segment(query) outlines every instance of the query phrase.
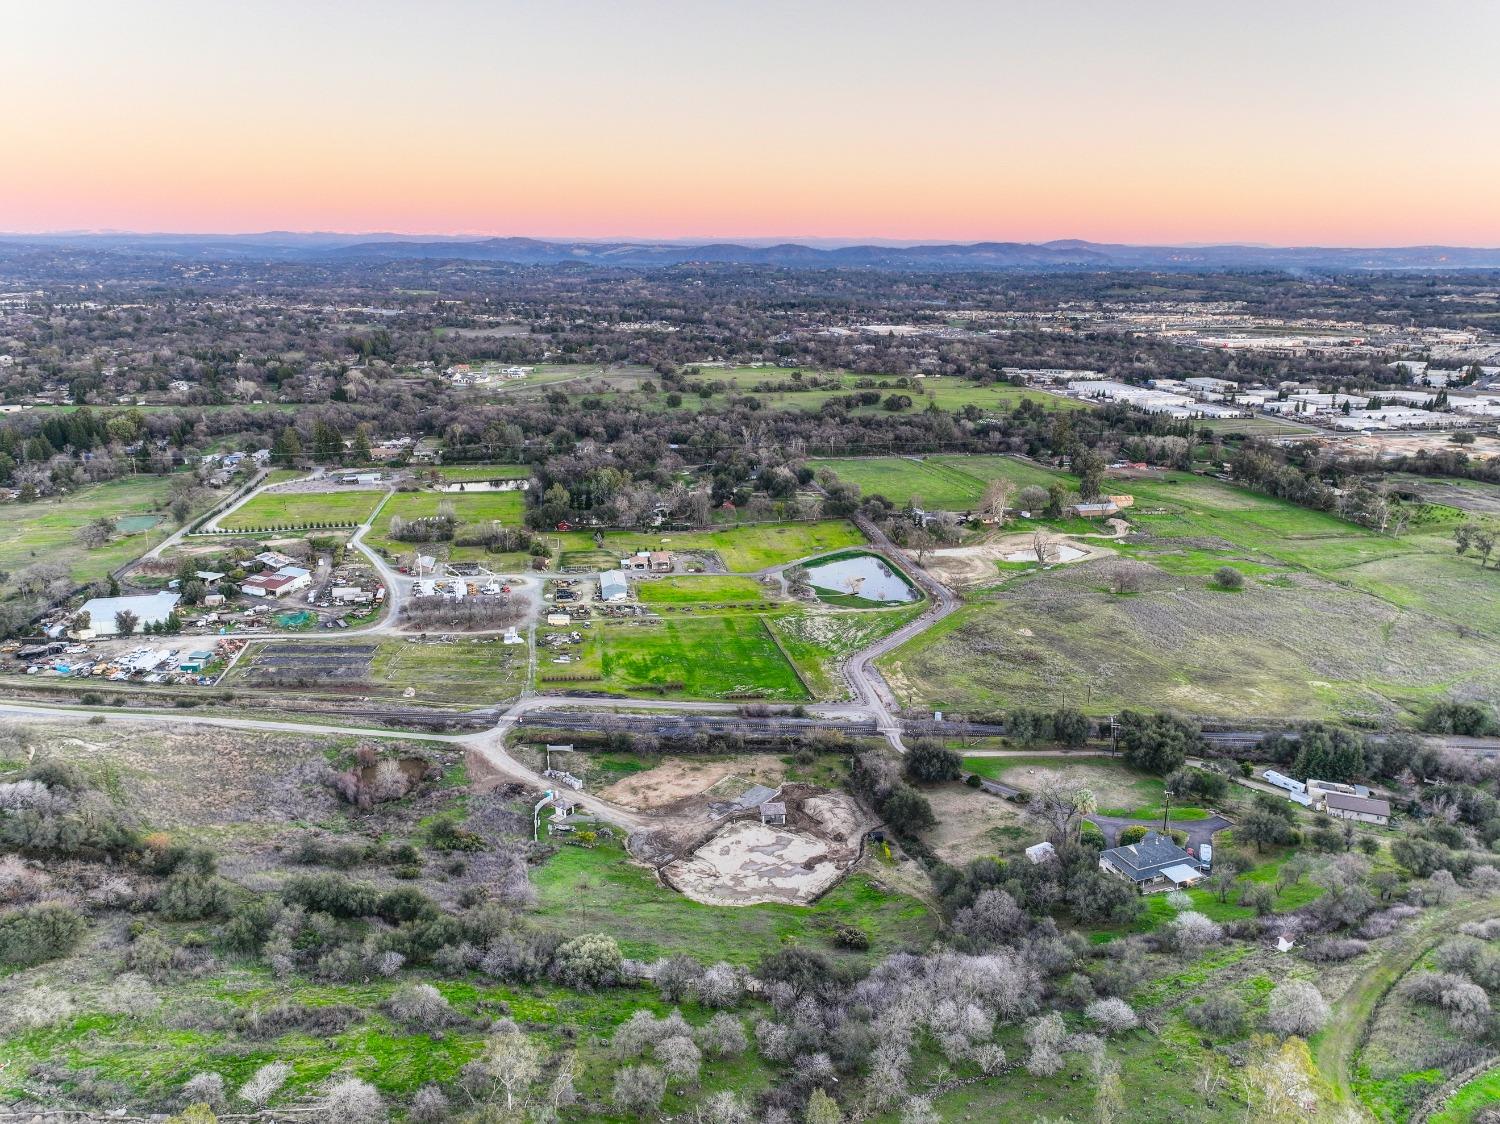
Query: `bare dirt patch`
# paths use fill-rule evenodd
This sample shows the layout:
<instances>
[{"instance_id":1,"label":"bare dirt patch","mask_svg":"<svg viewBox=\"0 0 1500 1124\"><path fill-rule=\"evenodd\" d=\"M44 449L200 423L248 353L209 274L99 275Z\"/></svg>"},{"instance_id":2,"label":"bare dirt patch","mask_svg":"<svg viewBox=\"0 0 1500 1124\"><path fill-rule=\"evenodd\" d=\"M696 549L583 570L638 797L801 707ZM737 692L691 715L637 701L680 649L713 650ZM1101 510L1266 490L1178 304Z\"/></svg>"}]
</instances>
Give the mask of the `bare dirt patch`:
<instances>
[{"instance_id":1,"label":"bare dirt patch","mask_svg":"<svg viewBox=\"0 0 1500 1124\"><path fill-rule=\"evenodd\" d=\"M1035 542L1031 534L1012 534L998 537L983 543L931 551L926 556L925 568L945 584L960 586L991 584L998 578L996 563L1004 561L1035 561ZM1081 537L1053 536L1048 538L1048 562L1052 564L1072 564L1111 556L1116 552L1097 541Z\"/></svg>"},{"instance_id":2,"label":"bare dirt patch","mask_svg":"<svg viewBox=\"0 0 1500 1124\"><path fill-rule=\"evenodd\" d=\"M692 846L658 868L664 882L696 901L718 905L744 905L764 903L809 904L841 880L859 858L862 837L870 822L851 797L803 785L784 786L780 797L787 807L786 824L762 824L758 811L741 814L722 822Z\"/></svg>"},{"instance_id":3,"label":"bare dirt patch","mask_svg":"<svg viewBox=\"0 0 1500 1124\"><path fill-rule=\"evenodd\" d=\"M629 808L644 810L664 809L681 801L703 794L730 777L744 778L746 787L753 783L775 786L784 774L785 766L778 758L768 755L751 755L727 760L704 760L687 757L668 757L654 768L622 778L597 793L602 798Z\"/></svg>"},{"instance_id":4,"label":"bare dirt patch","mask_svg":"<svg viewBox=\"0 0 1500 1124\"><path fill-rule=\"evenodd\" d=\"M1040 833L1028 830L1021 806L955 783L924 790L938 822L928 837L928 842L943 861L958 865L980 857L1015 852L1040 838Z\"/></svg>"}]
</instances>

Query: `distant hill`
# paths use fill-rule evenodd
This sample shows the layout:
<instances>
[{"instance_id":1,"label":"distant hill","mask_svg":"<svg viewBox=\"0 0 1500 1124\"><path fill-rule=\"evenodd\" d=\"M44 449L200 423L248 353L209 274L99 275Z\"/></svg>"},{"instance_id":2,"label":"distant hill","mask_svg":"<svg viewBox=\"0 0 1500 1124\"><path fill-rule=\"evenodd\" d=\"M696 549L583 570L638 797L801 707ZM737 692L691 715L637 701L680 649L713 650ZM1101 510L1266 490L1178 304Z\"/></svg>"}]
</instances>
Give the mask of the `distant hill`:
<instances>
[{"instance_id":1,"label":"distant hill","mask_svg":"<svg viewBox=\"0 0 1500 1124\"><path fill-rule=\"evenodd\" d=\"M1238 269L1409 270L1500 269L1500 249L1438 246L1360 248L1236 245L1149 246L1061 240L1044 243L995 242L888 245L810 246L794 242L766 245L729 242L573 241L519 237L465 238L449 236L377 235L273 232L241 235L189 235L79 232L40 236L0 235L9 245L50 246L180 258L214 259L381 260L464 260L536 265L573 263L632 268L656 268L695 263L747 264L789 268L839 268L978 271L1097 270L1234 270Z\"/></svg>"}]
</instances>

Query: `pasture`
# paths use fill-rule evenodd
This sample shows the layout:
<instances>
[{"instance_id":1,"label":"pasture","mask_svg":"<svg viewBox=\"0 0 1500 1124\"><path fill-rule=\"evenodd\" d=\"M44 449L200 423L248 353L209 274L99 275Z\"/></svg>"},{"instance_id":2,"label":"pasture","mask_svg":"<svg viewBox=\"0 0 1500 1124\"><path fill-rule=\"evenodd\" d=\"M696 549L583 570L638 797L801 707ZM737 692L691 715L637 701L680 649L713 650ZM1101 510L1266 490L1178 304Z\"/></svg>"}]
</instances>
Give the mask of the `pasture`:
<instances>
[{"instance_id":1,"label":"pasture","mask_svg":"<svg viewBox=\"0 0 1500 1124\"><path fill-rule=\"evenodd\" d=\"M250 530L280 528L315 528L321 526L353 526L366 522L384 494L378 491L349 489L342 491L316 492L262 492L217 522L222 530Z\"/></svg>"},{"instance_id":2,"label":"pasture","mask_svg":"<svg viewBox=\"0 0 1500 1124\"><path fill-rule=\"evenodd\" d=\"M390 537L391 520L396 516L408 521L436 516L442 509L451 508L460 525L497 521L514 527L521 523L524 511L524 496L518 491L445 493L420 491L394 493L380 510L374 525L364 538L366 545L393 555L417 549L428 551L448 545L440 543L417 544L401 542ZM447 556L453 561L465 561L485 558L483 548L447 547Z\"/></svg>"},{"instance_id":3,"label":"pasture","mask_svg":"<svg viewBox=\"0 0 1500 1124\"><path fill-rule=\"evenodd\" d=\"M759 614L743 613L666 619L661 621L595 622L568 663L555 664L544 651L538 670L538 688L584 689L689 699L758 698L800 702L810 695Z\"/></svg>"},{"instance_id":4,"label":"pasture","mask_svg":"<svg viewBox=\"0 0 1500 1124\"><path fill-rule=\"evenodd\" d=\"M0 569L11 575L0 584L6 590L13 588L15 574L40 561L67 563L73 580L78 583L94 581L141 554L167 536L173 525L165 509L170 492L170 480L162 477L142 476L85 486L62 497L43 499L30 503L7 503L0 510L7 531L0 538ZM77 540L78 532L95 518L117 519L121 530L138 527L133 533L117 534L96 550L86 550ZM153 516L160 519L148 528L143 525Z\"/></svg>"},{"instance_id":5,"label":"pasture","mask_svg":"<svg viewBox=\"0 0 1500 1124\"><path fill-rule=\"evenodd\" d=\"M665 577L643 580L636 587L637 598L643 603L666 605L759 603L774 595L754 579L745 577L704 575Z\"/></svg>"},{"instance_id":6,"label":"pasture","mask_svg":"<svg viewBox=\"0 0 1500 1124\"><path fill-rule=\"evenodd\" d=\"M859 485L864 496L879 494L901 507L915 499L923 508L956 511L970 511L977 507L990 480L1005 478L1018 488L1034 484L1045 488L1058 481L1071 488L1077 482L1070 476L1013 456L934 456L923 458L881 457L809 460L812 469L830 469L843 481Z\"/></svg>"},{"instance_id":7,"label":"pasture","mask_svg":"<svg viewBox=\"0 0 1500 1124\"><path fill-rule=\"evenodd\" d=\"M759 524L729 527L722 530L648 533L609 531L603 533L604 549L618 557L641 550L697 551L716 554L731 573L751 573L804 558L864 543L863 537L853 524L845 520L825 520L816 522ZM575 531L547 534L542 538L555 549L568 553L592 552L596 550L592 532Z\"/></svg>"}]
</instances>

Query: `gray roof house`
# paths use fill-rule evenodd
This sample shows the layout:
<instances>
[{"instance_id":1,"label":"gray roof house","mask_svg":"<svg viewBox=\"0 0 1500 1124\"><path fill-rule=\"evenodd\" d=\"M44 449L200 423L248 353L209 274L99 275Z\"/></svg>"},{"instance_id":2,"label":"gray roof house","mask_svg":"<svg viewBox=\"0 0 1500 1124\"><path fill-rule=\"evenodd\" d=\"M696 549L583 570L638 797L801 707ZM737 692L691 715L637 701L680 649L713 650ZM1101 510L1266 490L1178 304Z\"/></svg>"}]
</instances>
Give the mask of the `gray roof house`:
<instances>
[{"instance_id":1,"label":"gray roof house","mask_svg":"<svg viewBox=\"0 0 1500 1124\"><path fill-rule=\"evenodd\" d=\"M1197 882L1204 875L1191 856L1166 836L1154 831L1149 833L1138 843L1106 850L1100 854L1099 862L1102 870L1128 880L1144 893L1175 889Z\"/></svg>"}]
</instances>

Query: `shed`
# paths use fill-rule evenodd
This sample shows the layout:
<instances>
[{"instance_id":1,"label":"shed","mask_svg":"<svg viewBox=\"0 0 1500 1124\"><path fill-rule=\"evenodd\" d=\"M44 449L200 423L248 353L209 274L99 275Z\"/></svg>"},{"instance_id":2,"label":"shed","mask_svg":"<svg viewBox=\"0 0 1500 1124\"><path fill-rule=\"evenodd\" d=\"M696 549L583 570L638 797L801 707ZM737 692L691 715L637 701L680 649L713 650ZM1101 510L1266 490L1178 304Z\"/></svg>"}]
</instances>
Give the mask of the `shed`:
<instances>
[{"instance_id":1,"label":"shed","mask_svg":"<svg viewBox=\"0 0 1500 1124\"><path fill-rule=\"evenodd\" d=\"M761 804L759 808L760 819L763 824L784 825L787 820L787 811L785 803L768 801Z\"/></svg>"},{"instance_id":2,"label":"shed","mask_svg":"<svg viewBox=\"0 0 1500 1124\"><path fill-rule=\"evenodd\" d=\"M624 572L617 570L603 572L599 578L600 596L603 601L618 601L626 599L629 593L627 581Z\"/></svg>"},{"instance_id":3,"label":"shed","mask_svg":"<svg viewBox=\"0 0 1500 1124\"><path fill-rule=\"evenodd\" d=\"M1026 848L1024 854L1031 863L1036 864L1051 860L1055 857L1055 849L1049 841L1044 841Z\"/></svg>"}]
</instances>

